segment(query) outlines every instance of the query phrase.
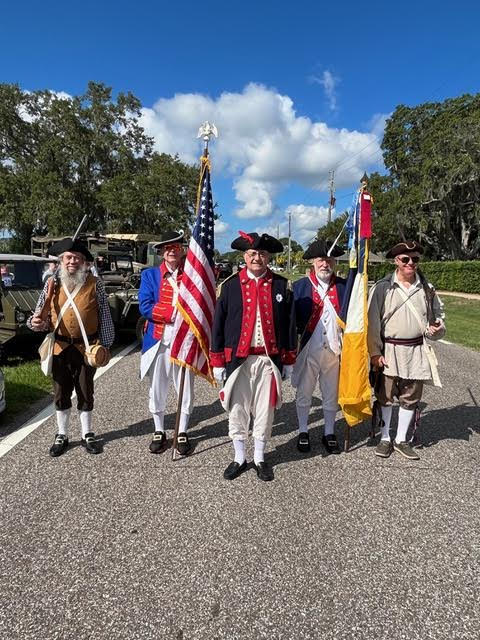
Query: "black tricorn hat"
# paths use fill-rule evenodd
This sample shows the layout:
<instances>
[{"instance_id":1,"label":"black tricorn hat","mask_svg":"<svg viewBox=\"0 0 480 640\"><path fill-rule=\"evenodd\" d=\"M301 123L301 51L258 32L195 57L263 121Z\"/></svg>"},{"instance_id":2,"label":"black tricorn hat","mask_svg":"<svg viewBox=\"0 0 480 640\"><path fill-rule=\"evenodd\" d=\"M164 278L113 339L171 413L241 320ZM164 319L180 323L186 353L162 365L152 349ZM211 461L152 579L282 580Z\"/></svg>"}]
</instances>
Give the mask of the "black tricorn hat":
<instances>
[{"instance_id":1,"label":"black tricorn hat","mask_svg":"<svg viewBox=\"0 0 480 640\"><path fill-rule=\"evenodd\" d=\"M73 240L72 238L68 237L57 242L51 246L48 253L54 256L59 256L66 252L73 252L82 254L88 262L93 262L94 258L84 243L77 239Z\"/></svg>"},{"instance_id":2,"label":"black tricorn hat","mask_svg":"<svg viewBox=\"0 0 480 640\"><path fill-rule=\"evenodd\" d=\"M415 241L404 241L406 242L401 242L393 246L386 254L386 258L390 259L395 257L404 253L415 252L422 254L424 253L423 247Z\"/></svg>"},{"instance_id":3,"label":"black tricorn hat","mask_svg":"<svg viewBox=\"0 0 480 640\"><path fill-rule=\"evenodd\" d=\"M155 243L154 248L157 249L161 248L163 245L172 244L176 243L183 244L184 236L184 231L167 231L160 235L160 240Z\"/></svg>"},{"instance_id":4,"label":"black tricorn hat","mask_svg":"<svg viewBox=\"0 0 480 640\"><path fill-rule=\"evenodd\" d=\"M322 239L318 239L311 243L303 255L303 259L307 260L319 257L330 257L334 258L343 255L344 251L339 247L335 246L331 252L331 254L328 253L334 242L326 241Z\"/></svg>"},{"instance_id":5,"label":"black tricorn hat","mask_svg":"<svg viewBox=\"0 0 480 640\"><path fill-rule=\"evenodd\" d=\"M264 233L260 235L254 232L248 234L242 231L239 231L240 236L231 243L231 248L237 250L246 251L250 249L259 250L263 250L273 254L283 252L284 248L281 242L274 237Z\"/></svg>"}]
</instances>

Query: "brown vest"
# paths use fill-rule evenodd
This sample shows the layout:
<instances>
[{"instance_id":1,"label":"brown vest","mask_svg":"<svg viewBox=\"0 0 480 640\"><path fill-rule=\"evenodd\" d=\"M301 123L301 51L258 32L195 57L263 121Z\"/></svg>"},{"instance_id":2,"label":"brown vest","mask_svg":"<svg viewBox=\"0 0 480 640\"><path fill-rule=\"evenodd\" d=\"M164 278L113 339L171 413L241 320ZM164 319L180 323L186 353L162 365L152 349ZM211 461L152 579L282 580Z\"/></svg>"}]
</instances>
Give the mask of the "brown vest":
<instances>
[{"instance_id":1,"label":"brown vest","mask_svg":"<svg viewBox=\"0 0 480 640\"><path fill-rule=\"evenodd\" d=\"M74 300L84 325L87 336L94 334L98 331L98 305L96 295L96 279L93 275L89 274L84 285L81 288ZM56 332L63 336L80 339L82 338L80 327L76 316L71 306L70 306L63 315ZM67 298L61 285L57 287L51 303L51 320L54 327L61 309ZM56 340L54 346L54 355L60 354L62 350L69 346L67 342ZM83 340L77 343L74 346L84 353L85 349Z\"/></svg>"}]
</instances>

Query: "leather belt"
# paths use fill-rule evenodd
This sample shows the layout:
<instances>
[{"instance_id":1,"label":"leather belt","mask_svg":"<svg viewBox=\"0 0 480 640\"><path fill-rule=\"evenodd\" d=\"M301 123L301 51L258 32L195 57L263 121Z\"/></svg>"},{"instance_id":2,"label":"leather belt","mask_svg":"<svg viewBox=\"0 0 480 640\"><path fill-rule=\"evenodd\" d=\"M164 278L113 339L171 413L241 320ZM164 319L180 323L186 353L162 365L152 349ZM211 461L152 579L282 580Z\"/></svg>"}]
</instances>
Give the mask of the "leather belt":
<instances>
[{"instance_id":1,"label":"leather belt","mask_svg":"<svg viewBox=\"0 0 480 640\"><path fill-rule=\"evenodd\" d=\"M67 343L72 345L75 344L84 344L84 341L82 337L74 338L74 337L62 335L56 332L55 333L55 339L59 341ZM86 336L89 342L94 339L98 338L98 332Z\"/></svg>"},{"instance_id":2,"label":"leather belt","mask_svg":"<svg viewBox=\"0 0 480 640\"><path fill-rule=\"evenodd\" d=\"M383 342L390 344L402 346L415 346L422 345L424 341L423 335L418 337L407 339L385 337Z\"/></svg>"}]
</instances>

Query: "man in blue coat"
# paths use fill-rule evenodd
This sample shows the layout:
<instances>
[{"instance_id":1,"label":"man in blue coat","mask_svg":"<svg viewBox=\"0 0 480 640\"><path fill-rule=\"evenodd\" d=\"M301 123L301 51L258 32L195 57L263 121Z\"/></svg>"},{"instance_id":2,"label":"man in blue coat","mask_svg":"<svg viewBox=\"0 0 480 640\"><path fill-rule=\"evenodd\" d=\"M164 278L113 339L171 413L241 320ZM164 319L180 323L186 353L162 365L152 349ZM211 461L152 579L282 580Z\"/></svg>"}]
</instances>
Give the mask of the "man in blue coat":
<instances>
[{"instance_id":1,"label":"man in blue coat","mask_svg":"<svg viewBox=\"0 0 480 640\"><path fill-rule=\"evenodd\" d=\"M167 440L164 427L164 418L169 384L172 378L177 395L180 387L181 367L170 361L171 344L174 322L177 314L176 305L179 288L183 272L184 252L182 243L183 232L168 232L164 233L157 247L163 254L163 261L160 266L147 269L142 272L139 294L139 304L140 312L147 321L143 342L141 362L141 379L147 374L150 380L149 409L153 416L155 432L149 448L151 453L162 453L167 447ZM194 374L187 368L185 378L177 442L177 450L182 455L188 454L191 449L187 434L188 421L193 408L194 396Z\"/></svg>"},{"instance_id":2,"label":"man in blue coat","mask_svg":"<svg viewBox=\"0 0 480 640\"><path fill-rule=\"evenodd\" d=\"M297 330L300 335L300 350L293 371L291 381L296 390L296 404L299 432L297 447L300 452L309 452L311 447L308 430L308 420L313 394L318 381L321 392L323 404L324 426L323 444L328 453L340 453L334 430L335 418L338 406L339 357L341 350L341 328L338 321L345 290L345 280L336 276L334 272L335 258L343 253L338 247L331 248L331 243L316 239L308 248L302 258L312 261L312 268L309 275L295 282L293 286L296 315Z\"/></svg>"}]
</instances>

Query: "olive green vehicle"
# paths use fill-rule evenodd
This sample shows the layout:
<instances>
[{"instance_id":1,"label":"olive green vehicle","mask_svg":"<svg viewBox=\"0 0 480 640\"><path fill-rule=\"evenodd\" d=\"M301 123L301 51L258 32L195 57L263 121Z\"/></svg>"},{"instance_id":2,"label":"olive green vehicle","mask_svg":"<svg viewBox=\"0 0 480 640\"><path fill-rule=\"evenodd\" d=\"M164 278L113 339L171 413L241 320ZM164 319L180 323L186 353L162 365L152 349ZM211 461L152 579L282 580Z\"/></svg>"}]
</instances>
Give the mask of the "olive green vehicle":
<instances>
[{"instance_id":1,"label":"olive green vehicle","mask_svg":"<svg viewBox=\"0 0 480 640\"><path fill-rule=\"evenodd\" d=\"M138 296L141 271L148 267L158 265L160 261L155 245L159 238L149 234L80 234L79 239L84 242L95 259L94 266L94 273L103 279L113 320L117 332L126 332L135 333L141 343L143 334L144 318L140 316ZM62 237L32 237L32 255L46 256L51 245L64 238Z\"/></svg>"},{"instance_id":2,"label":"olive green vehicle","mask_svg":"<svg viewBox=\"0 0 480 640\"><path fill-rule=\"evenodd\" d=\"M0 294L0 360L9 354L24 353L32 352L43 339L43 335L31 331L27 326L27 320L34 312L38 299L43 288L44 279L48 277L56 266L54 260L29 255L13 254L0 254L1 289Z\"/></svg>"}]
</instances>

